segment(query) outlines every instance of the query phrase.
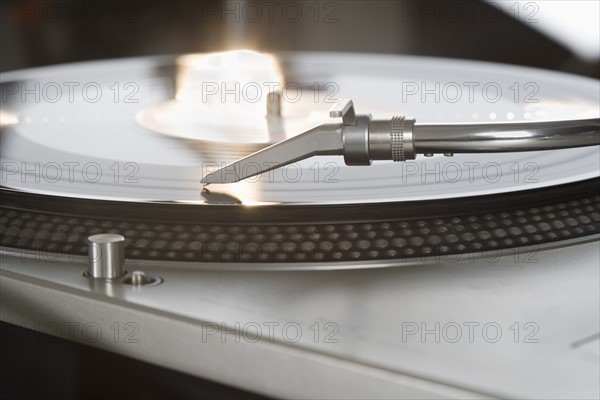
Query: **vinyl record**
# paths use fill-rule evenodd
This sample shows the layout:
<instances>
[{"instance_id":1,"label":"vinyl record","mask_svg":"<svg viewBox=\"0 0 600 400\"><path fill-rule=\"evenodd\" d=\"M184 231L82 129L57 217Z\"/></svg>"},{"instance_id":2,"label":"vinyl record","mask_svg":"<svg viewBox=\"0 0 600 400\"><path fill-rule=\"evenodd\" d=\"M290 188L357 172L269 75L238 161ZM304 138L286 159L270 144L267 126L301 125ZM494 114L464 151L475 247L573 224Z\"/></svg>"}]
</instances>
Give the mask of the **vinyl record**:
<instances>
[{"instance_id":1,"label":"vinyl record","mask_svg":"<svg viewBox=\"0 0 600 400\"><path fill-rule=\"evenodd\" d=\"M342 54L285 53L277 55L285 81L280 116L231 118L226 110L207 110L203 103L178 102L180 57L161 57L92 62L2 73L2 191L3 245L13 248L45 248L51 251L85 254L85 235L106 231L119 232L127 236L129 257L162 260L234 262L335 262L409 260L438 255L473 253L535 244L558 243L597 234L600 224L597 190L600 160L598 147L517 153L442 155L401 163L377 162L367 167L346 167L341 157L314 157L235 184L211 185L205 191L199 181L203 174L243 155L328 121L328 110L336 98L352 97L358 110L382 117L403 113L422 123L546 121L597 117L600 87L596 80L547 71L487 63L412 57Z\"/></svg>"}]
</instances>

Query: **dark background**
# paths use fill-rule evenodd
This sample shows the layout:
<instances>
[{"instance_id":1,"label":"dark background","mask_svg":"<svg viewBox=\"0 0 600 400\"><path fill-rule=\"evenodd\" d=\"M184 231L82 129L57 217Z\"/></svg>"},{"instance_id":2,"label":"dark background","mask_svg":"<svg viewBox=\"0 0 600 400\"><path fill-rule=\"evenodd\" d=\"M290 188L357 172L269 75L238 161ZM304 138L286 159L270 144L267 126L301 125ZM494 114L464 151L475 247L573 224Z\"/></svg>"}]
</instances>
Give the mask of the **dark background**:
<instances>
[{"instance_id":1,"label":"dark background","mask_svg":"<svg viewBox=\"0 0 600 400\"><path fill-rule=\"evenodd\" d=\"M598 62L581 61L565 48L535 30L535 15L530 19L524 10L518 18L501 11L492 4L476 0L461 1L375 0L294 0L238 0L228 1L174 0L122 1L100 0L91 1L1 0L0 70L4 71L36 66L84 60L147 55L213 51L238 48L250 48L263 51L334 51L367 52L437 56L483 60L540 67L592 76L598 75Z\"/></svg>"}]
</instances>

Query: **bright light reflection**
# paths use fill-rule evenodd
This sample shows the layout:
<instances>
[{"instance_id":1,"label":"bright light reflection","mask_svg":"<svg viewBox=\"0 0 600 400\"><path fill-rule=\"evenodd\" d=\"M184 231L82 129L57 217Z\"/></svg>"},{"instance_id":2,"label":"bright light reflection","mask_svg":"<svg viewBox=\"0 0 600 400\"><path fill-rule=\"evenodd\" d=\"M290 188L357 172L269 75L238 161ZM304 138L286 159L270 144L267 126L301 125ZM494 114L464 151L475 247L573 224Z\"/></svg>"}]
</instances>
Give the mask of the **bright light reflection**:
<instances>
[{"instance_id":1,"label":"bright light reflection","mask_svg":"<svg viewBox=\"0 0 600 400\"><path fill-rule=\"evenodd\" d=\"M4 110L0 110L0 127L10 126L11 125L15 125L19 123L19 119L18 116L10 112Z\"/></svg>"},{"instance_id":2,"label":"bright light reflection","mask_svg":"<svg viewBox=\"0 0 600 400\"><path fill-rule=\"evenodd\" d=\"M183 55L177 59L177 76L176 99L184 103L191 103L208 111L226 114L230 117L236 114L259 116L264 116L266 112L267 101L271 99L269 93L282 90L284 83L283 76L278 63L274 56L249 50L236 50L216 53Z\"/></svg>"}]
</instances>

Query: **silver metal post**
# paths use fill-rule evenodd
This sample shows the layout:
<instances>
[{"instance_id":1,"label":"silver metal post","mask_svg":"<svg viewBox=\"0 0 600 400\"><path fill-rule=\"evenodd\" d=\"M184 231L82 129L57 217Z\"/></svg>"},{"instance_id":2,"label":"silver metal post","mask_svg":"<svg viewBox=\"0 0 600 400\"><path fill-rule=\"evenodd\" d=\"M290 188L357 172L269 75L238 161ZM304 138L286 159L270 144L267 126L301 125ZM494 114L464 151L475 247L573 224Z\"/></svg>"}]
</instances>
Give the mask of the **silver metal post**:
<instances>
[{"instance_id":1,"label":"silver metal post","mask_svg":"<svg viewBox=\"0 0 600 400\"><path fill-rule=\"evenodd\" d=\"M88 251L89 260L88 275L93 278L108 279L117 278L125 274L124 266L125 256L124 236L117 234L107 233L105 234L98 234L88 237L89 244Z\"/></svg>"}]
</instances>

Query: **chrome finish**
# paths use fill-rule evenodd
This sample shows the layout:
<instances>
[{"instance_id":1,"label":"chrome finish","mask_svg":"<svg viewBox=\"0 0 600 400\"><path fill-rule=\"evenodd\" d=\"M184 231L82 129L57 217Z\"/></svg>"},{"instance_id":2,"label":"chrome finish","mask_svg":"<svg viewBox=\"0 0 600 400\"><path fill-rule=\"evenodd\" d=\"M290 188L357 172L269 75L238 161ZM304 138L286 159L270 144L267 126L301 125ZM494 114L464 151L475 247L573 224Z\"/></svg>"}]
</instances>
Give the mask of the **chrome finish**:
<instances>
[{"instance_id":1,"label":"chrome finish","mask_svg":"<svg viewBox=\"0 0 600 400\"><path fill-rule=\"evenodd\" d=\"M437 125L415 125L415 146L418 153L477 153L512 152L562 149L577 147L600 145L600 118L590 119L562 121L515 123Z\"/></svg>"},{"instance_id":2,"label":"chrome finish","mask_svg":"<svg viewBox=\"0 0 600 400\"><path fill-rule=\"evenodd\" d=\"M269 171L315 155L337 155L342 154L343 146L341 128L339 124L325 124L304 133L261 150L213 172L205 176L201 182L206 185L212 183L231 183Z\"/></svg>"},{"instance_id":3,"label":"chrome finish","mask_svg":"<svg viewBox=\"0 0 600 400\"><path fill-rule=\"evenodd\" d=\"M246 157L207 175L202 179L202 183L231 183L263 173L315 155L343 155L346 165L370 165L372 160L383 160L404 161L414 159L418 153L430 158L437 152L451 158L455 153L486 153L549 150L600 145L600 118L581 120L495 124L416 125L414 120L399 116L384 120L372 118L370 114L356 115L351 99L342 99L330 109L330 117L343 119L341 124L324 124L304 133L276 144Z\"/></svg>"},{"instance_id":4,"label":"chrome finish","mask_svg":"<svg viewBox=\"0 0 600 400\"><path fill-rule=\"evenodd\" d=\"M370 114L357 116L355 112L352 100L348 99L341 99L330 109L330 117L335 118L342 117L342 135L344 160L347 165L371 165L371 158L369 150L369 131L372 118Z\"/></svg>"},{"instance_id":5,"label":"chrome finish","mask_svg":"<svg viewBox=\"0 0 600 400\"><path fill-rule=\"evenodd\" d=\"M346 165L370 165L372 160L369 150L369 137L370 133L369 129L371 121L371 115L361 115L356 117L356 125L348 125L344 123L342 136L343 142L343 154Z\"/></svg>"},{"instance_id":6,"label":"chrome finish","mask_svg":"<svg viewBox=\"0 0 600 400\"><path fill-rule=\"evenodd\" d=\"M139 271L134 271L132 274L131 279L132 285L137 286L138 286L142 285L145 277L145 275L143 272Z\"/></svg>"},{"instance_id":7,"label":"chrome finish","mask_svg":"<svg viewBox=\"0 0 600 400\"><path fill-rule=\"evenodd\" d=\"M118 234L106 233L93 235L88 238L89 245L88 250L89 263L87 275L92 278L105 279L110 279L117 278L125 274L124 266L125 254L124 237Z\"/></svg>"},{"instance_id":8,"label":"chrome finish","mask_svg":"<svg viewBox=\"0 0 600 400\"><path fill-rule=\"evenodd\" d=\"M149 275L142 271L138 270L134 271L128 276L122 279L122 283L133 286L135 288L139 288L143 286L153 286L161 284L163 282L162 278L161 278L155 276Z\"/></svg>"},{"instance_id":9,"label":"chrome finish","mask_svg":"<svg viewBox=\"0 0 600 400\"><path fill-rule=\"evenodd\" d=\"M341 117L343 121L343 125L357 125L357 119L354 108L352 100L348 99L340 99L330 110L330 117L335 118L339 118Z\"/></svg>"},{"instance_id":10,"label":"chrome finish","mask_svg":"<svg viewBox=\"0 0 600 400\"><path fill-rule=\"evenodd\" d=\"M390 147L392 160L396 162L406 160L404 152L404 132L405 116L396 116L391 119L390 126Z\"/></svg>"},{"instance_id":11,"label":"chrome finish","mask_svg":"<svg viewBox=\"0 0 600 400\"><path fill-rule=\"evenodd\" d=\"M369 127L369 139L370 155L372 160L383 160L404 161L415 158L415 150L413 140L413 132L414 120L401 116L395 116L388 120L372 120Z\"/></svg>"}]
</instances>

